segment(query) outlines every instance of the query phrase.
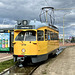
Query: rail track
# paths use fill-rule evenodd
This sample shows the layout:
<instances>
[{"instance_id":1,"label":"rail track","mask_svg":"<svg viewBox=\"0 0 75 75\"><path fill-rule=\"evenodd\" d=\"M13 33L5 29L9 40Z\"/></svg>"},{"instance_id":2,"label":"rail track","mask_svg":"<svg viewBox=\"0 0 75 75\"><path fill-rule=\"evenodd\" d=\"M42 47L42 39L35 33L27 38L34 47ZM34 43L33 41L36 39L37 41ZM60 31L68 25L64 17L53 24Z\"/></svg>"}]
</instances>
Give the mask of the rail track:
<instances>
[{"instance_id":1,"label":"rail track","mask_svg":"<svg viewBox=\"0 0 75 75\"><path fill-rule=\"evenodd\" d=\"M30 75L32 75L34 72L40 65L36 66L29 74Z\"/></svg>"},{"instance_id":2,"label":"rail track","mask_svg":"<svg viewBox=\"0 0 75 75\"><path fill-rule=\"evenodd\" d=\"M0 74L1 75L32 75L35 70L41 65L39 64L40 65L31 66L27 66L20 68L15 65L8 69L7 69L1 73Z\"/></svg>"}]
</instances>

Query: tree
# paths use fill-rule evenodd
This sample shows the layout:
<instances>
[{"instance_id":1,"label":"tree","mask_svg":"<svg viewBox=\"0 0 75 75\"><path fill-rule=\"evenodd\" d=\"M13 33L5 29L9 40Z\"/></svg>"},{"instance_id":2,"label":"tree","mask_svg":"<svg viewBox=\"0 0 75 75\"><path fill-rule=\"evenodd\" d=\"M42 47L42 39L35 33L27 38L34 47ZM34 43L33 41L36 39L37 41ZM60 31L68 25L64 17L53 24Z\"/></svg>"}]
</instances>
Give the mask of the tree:
<instances>
[{"instance_id":1,"label":"tree","mask_svg":"<svg viewBox=\"0 0 75 75\"><path fill-rule=\"evenodd\" d=\"M75 37L72 37L71 42L71 43L75 43Z\"/></svg>"}]
</instances>

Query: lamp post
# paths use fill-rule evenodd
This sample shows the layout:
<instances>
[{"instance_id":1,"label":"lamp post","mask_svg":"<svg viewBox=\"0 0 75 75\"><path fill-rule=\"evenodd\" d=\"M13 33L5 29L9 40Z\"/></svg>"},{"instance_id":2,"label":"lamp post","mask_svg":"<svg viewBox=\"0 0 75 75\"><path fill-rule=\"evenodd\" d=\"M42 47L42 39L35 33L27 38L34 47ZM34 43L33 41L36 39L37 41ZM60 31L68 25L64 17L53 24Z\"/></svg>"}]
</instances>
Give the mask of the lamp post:
<instances>
[{"instance_id":1,"label":"lamp post","mask_svg":"<svg viewBox=\"0 0 75 75\"><path fill-rule=\"evenodd\" d=\"M63 46L64 44L64 19L66 14L70 14L69 13L65 13L63 17Z\"/></svg>"},{"instance_id":2,"label":"lamp post","mask_svg":"<svg viewBox=\"0 0 75 75\"><path fill-rule=\"evenodd\" d=\"M64 19L66 14L64 14L63 19L63 46L64 44Z\"/></svg>"},{"instance_id":3,"label":"lamp post","mask_svg":"<svg viewBox=\"0 0 75 75\"><path fill-rule=\"evenodd\" d=\"M63 46L64 44L64 20L65 14L63 17Z\"/></svg>"}]
</instances>

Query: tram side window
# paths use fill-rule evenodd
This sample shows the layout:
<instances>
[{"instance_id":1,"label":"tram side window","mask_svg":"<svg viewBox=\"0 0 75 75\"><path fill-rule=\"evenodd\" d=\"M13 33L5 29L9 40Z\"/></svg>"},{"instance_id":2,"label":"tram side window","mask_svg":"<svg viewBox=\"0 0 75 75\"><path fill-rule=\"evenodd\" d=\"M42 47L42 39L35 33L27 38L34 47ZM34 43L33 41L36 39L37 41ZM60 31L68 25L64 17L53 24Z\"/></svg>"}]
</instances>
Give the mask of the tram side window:
<instances>
[{"instance_id":1,"label":"tram side window","mask_svg":"<svg viewBox=\"0 0 75 75\"><path fill-rule=\"evenodd\" d=\"M37 33L37 40L40 41L44 41L44 32L42 30L38 30Z\"/></svg>"},{"instance_id":2,"label":"tram side window","mask_svg":"<svg viewBox=\"0 0 75 75\"><path fill-rule=\"evenodd\" d=\"M45 29L45 41L50 40L50 31Z\"/></svg>"},{"instance_id":3,"label":"tram side window","mask_svg":"<svg viewBox=\"0 0 75 75\"><path fill-rule=\"evenodd\" d=\"M53 32L50 32L51 40L58 40L58 34Z\"/></svg>"},{"instance_id":4,"label":"tram side window","mask_svg":"<svg viewBox=\"0 0 75 75\"><path fill-rule=\"evenodd\" d=\"M59 40L59 35L57 33L57 40Z\"/></svg>"},{"instance_id":5,"label":"tram side window","mask_svg":"<svg viewBox=\"0 0 75 75\"><path fill-rule=\"evenodd\" d=\"M54 40L55 40L59 39L57 37L57 33L54 33Z\"/></svg>"},{"instance_id":6,"label":"tram side window","mask_svg":"<svg viewBox=\"0 0 75 75\"><path fill-rule=\"evenodd\" d=\"M53 32L52 31L50 32L51 40L53 40Z\"/></svg>"},{"instance_id":7,"label":"tram side window","mask_svg":"<svg viewBox=\"0 0 75 75\"><path fill-rule=\"evenodd\" d=\"M50 31L48 29L48 40L50 40Z\"/></svg>"},{"instance_id":8,"label":"tram side window","mask_svg":"<svg viewBox=\"0 0 75 75\"><path fill-rule=\"evenodd\" d=\"M46 28L45 30L45 41L49 40L48 39L48 34Z\"/></svg>"},{"instance_id":9,"label":"tram side window","mask_svg":"<svg viewBox=\"0 0 75 75\"><path fill-rule=\"evenodd\" d=\"M53 33L53 41L54 39L54 31Z\"/></svg>"},{"instance_id":10,"label":"tram side window","mask_svg":"<svg viewBox=\"0 0 75 75\"><path fill-rule=\"evenodd\" d=\"M54 33L53 36L53 40L56 40L56 33Z\"/></svg>"},{"instance_id":11,"label":"tram side window","mask_svg":"<svg viewBox=\"0 0 75 75\"><path fill-rule=\"evenodd\" d=\"M59 34L55 33L55 40L58 40L59 38L58 39L58 35Z\"/></svg>"}]
</instances>

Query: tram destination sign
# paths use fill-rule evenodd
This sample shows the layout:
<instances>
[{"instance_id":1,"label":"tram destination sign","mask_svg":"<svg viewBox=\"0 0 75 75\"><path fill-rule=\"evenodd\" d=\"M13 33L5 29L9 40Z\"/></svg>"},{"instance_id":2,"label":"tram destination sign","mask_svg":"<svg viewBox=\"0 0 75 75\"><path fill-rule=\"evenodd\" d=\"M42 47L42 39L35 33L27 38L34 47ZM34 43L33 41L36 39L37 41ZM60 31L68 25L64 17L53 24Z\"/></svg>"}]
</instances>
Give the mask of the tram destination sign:
<instances>
[{"instance_id":1,"label":"tram destination sign","mask_svg":"<svg viewBox=\"0 0 75 75\"><path fill-rule=\"evenodd\" d=\"M22 25L18 25L14 28L17 29L35 29L35 25L25 25L27 26Z\"/></svg>"},{"instance_id":2,"label":"tram destination sign","mask_svg":"<svg viewBox=\"0 0 75 75\"><path fill-rule=\"evenodd\" d=\"M0 33L0 51L10 51L10 33Z\"/></svg>"}]
</instances>

